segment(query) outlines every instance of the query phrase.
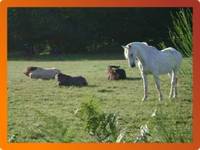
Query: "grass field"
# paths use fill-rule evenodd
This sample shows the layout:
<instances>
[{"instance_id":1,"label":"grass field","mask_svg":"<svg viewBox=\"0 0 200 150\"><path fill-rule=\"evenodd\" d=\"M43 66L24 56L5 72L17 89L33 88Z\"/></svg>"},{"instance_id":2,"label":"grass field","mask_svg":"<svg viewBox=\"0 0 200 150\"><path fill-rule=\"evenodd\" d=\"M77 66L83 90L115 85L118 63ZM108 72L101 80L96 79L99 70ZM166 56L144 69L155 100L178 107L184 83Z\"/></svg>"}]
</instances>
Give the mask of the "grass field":
<instances>
[{"instance_id":1,"label":"grass field","mask_svg":"<svg viewBox=\"0 0 200 150\"><path fill-rule=\"evenodd\" d=\"M181 71L179 75L178 86L178 98L171 100L168 99L170 84L168 75L161 76L161 88L165 99L161 102L158 101L158 97L153 78L152 76L148 76L149 82L149 97L148 101L142 102L143 92L143 87L138 68L133 69L129 68L126 61L121 56L113 58L103 57L105 58L88 56L80 57L67 57L59 59L15 60L8 60L8 110L9 114L8 119L8 140L11 142L97 142L96 139L88 134L84 127L84 122L73 113L80 107L82 103L92 99L97 103L100 109L106 113L116 113L118 117L118 125L120 129L125 130L125 134L123 138L122 142L134 142L137 136L140 132L140 125L148 124L151 135L148 142L192 142L192 62L191 58L184 58ZM44 81L31 79L25 76L23 72L26 67L31 66L56 67L66 74L73 75L82 75L88 80L89 86L80 88L78 87L58 87L55 80ZM111 64L119 65L126 70L128 79L119 81L108 81L106 73L107 66ZM156 124L151 115L156 108L158 110L157 114L160 115L160 123Z\"/></svg>"}]
</instances>

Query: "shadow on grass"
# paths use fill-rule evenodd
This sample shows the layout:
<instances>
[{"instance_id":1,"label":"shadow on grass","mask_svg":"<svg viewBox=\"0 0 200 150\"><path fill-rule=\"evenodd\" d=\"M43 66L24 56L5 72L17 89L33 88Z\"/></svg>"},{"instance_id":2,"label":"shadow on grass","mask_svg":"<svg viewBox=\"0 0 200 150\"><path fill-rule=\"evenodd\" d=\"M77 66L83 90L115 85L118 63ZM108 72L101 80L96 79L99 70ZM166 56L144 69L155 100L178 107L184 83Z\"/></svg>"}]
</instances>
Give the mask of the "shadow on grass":
<instances>
[{"instance_id":1,"label":"shadow on grass","mask_svg":"<svg viewBox=\"0 0 200 150\"><path fill-rule=\"evenodd\" d=\"M91 87L89 88L98 87L97 85L96 85L88 85L85 87Z\"/></svg>"},{"instance_id":2,"label":"shadow on grass","mask_svg":"<svg viewBox=\"0 0 200 150\"><path fill-rule=\"evenodd\" d=\"M127 77L127 78L123 80L141 80L143 78L139 77Z\"/></svg>"},{"instance_id":3,"label":"shadow on grass","mask_svg":"<svg viewBox=\"0 0 200 150\"><path fill-rule=\"evenodd\" d=\"M113 92L113 90L104 89L100 89L99 91L98 89L98 92L105 93Z\"/></svg>"}]
</instances>

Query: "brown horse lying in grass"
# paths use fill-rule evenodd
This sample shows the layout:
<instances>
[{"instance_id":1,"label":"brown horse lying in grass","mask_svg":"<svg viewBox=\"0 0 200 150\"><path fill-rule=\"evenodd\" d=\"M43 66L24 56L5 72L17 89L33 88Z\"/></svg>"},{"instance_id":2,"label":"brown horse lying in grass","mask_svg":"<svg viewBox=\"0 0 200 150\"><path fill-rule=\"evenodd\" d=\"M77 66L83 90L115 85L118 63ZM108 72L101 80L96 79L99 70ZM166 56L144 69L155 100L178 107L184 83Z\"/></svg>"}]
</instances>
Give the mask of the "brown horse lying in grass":
<instances>
[{"instance_id":1,"label":"brown horse lying in grass","mask_svg":"<svg viewBox=\"0 0 200 150\"><path fill-rule=\"evenodd\" d=\"M108 76L108 80L113 80L126 79L126 74L124 69L120 69L119 70L120 66L114 66L110 65L110 67L109 65L107 70Z\"/></svg>"}]
</instances>

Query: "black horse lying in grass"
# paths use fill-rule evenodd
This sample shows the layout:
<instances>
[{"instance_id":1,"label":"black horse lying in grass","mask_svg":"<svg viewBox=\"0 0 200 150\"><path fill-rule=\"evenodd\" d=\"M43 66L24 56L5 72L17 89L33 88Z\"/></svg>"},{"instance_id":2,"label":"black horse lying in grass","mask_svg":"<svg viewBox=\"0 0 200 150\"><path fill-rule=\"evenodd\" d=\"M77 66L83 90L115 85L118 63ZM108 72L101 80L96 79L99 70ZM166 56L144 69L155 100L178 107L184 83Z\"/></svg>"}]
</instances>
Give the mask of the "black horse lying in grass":
<instances>
[{"instance_id":1,"label":"black horse lying in grass","mask_svg":"<svg viewBox=\"0 0 200 150\"><path fill-rule=\"evenodd\" d=\"M61 86L87 86L88 84L85 78L81 76L74 77L60 73L56 75L55 78L58 82L58 85Z\"/></svg>"}]
</instances>

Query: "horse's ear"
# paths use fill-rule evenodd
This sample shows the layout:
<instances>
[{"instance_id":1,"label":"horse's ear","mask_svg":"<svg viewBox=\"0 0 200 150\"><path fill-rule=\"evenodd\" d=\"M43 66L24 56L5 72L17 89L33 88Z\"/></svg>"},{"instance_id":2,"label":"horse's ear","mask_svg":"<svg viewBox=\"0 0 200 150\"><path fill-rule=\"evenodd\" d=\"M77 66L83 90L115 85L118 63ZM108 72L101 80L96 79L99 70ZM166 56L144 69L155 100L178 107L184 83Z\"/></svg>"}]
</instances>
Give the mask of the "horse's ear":
<instances>
[{"instance_id":1,"label":"horse's ear","mask_svg":"<svg viewBox=\"0 0 200 150\"><path fill-rule=\"evenodd\" d=\"M124 49L127 47L122 45L121 47Z\"/></svg>"}]
</instances>

